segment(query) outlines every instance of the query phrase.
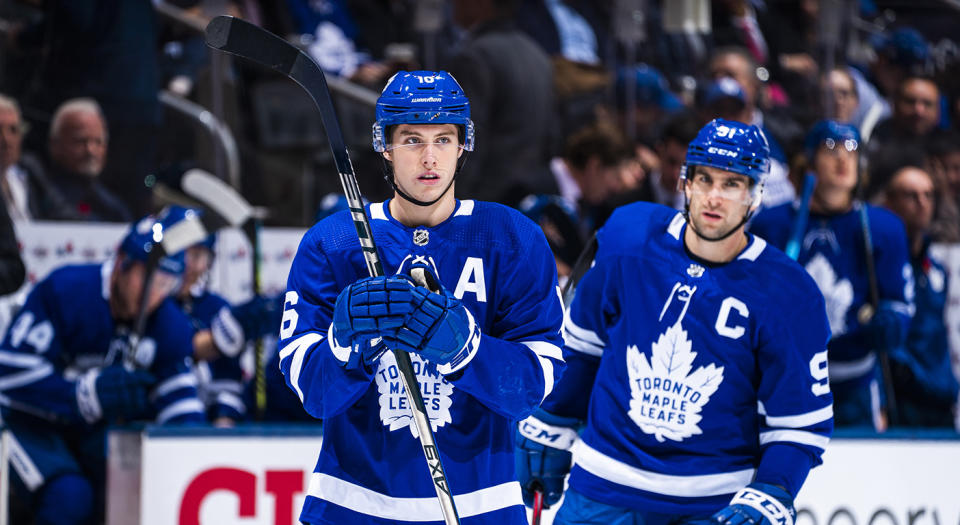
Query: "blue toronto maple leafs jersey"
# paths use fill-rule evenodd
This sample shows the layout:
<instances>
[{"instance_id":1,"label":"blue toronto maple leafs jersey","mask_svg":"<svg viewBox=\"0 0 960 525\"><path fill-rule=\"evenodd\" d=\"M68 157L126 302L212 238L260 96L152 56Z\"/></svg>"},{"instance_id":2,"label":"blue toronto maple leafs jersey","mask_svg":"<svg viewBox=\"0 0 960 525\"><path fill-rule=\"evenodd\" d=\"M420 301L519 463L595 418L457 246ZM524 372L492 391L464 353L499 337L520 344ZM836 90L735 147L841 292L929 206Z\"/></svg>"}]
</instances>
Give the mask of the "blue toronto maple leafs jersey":
<instances>
[{"instance_id":1,"label":"blue toronto maple leafs jersey","mask_svg":"<svg viewBox=\"0 0 960 525\"><path fill-rule=\"evenodd\" d=\"M191 294L188 300L177 303L190 318L196 330L210 330L215 344L223 354L212 361L196 363L195 369L198 380L199 395L205 406L211 420L220 417L227 417L237 421L246 417L246 407L243 399L242 368L239 361L239 355L245 342L241 326L232 313L230 304L222 297L203 288Z\"/></svg>"},{"instance_id":2,"label":"blue toronto maple leafs jersey","mask_svg":"<svg viewBox=\"0 0 960 525\"><path fill-rule=\"evenodd\" d=\"M858 202L851 211L836 215L828 216L810 213L797 260L813 278L824 297L833 338L829 344L830 378L833 383L864 384L876 376L876 355L868 340L858 317L861 308L870 301L869 282L861 217ZM905 229L899 218L885 209L867 205L879 299L898 313L902 328L899 332L905 336L913 313L914 285L913 273L909 261ZM789 203L761 211L750 226L750 231L781 249L787 244L798 209L794 203ZM889 350L904 345L902 340L887 342Z\"/></svg>"},{"instance_id":3,"label":"blue toronto maple leafs jersey","mask_svg":"<svg viewBox=\"0 0 960 525\"><path fill-rule=\"evenodd\" d=\"M516 211L497 204L466 200L458 201L453 215L435 227L407 228L390 215L387 202L368 205L372 229L386 274L405 272L413 261L423 260L435 268L443 285L462 301L482 330L477 354L465 368L445 378L435 365L410 353L452 493L463 524L526 524L526 516L514 471L513 438L515 421L532 413L550 391L562 371L562 313L554 259L539 227ZM346 370L334 354L342 351L329 336L333 309L339 291L368 274L356 231L348 212L340 212L318 223L304 236L290 270L280 337L280 368L310 414L324 420L324 441L301 516L307 523L442 523L442 514L392 353L384 354L371 374L361 368Z\"/></svg>"},{"instance_id":4,"label":"blue toronto maple leafs jersey","mask_svg":"<svg viewBox=\"0 0 960 525\"><path fill-rule=\"evenodd\" d=\"M728 504L733 494L754 480L780 485L795 495L811 467L817 465L832 430L832 397L827 379L826 344L830 334L822 300L812 280L800 267L756 236L748 236L748 245L732 262L716 266L691 256L684 247L685 220L681 214L658 204L636 203L618 209L598 233L598 250L593 264L578 285L565 322L565 374L541 407L549 413L586 420L580 439L572 447L574 462L568 485L588 497L609 504L651 512L688 515L712 512Z\"/></svg>"},{"instance_id":5,"label":"blue toronto maple leafs jersey","mask_svg":"<svg viewBox=\"0 0 960 525\"><path fill-rule=\"evenodd\" d=\"M76 377L90 369L123 362L130 327L114 322L108 304L110 276L113 268L113 260L101 265L82 265L61 267L53 272L32 290L0 345L0 391L15 403L29 407L31 411L55 416L61 422L80 423L84 421L76 406ZM203 421L203 407L198 397L190 365L193 329L189 321L171 300L164 300L147 321L144 335L136 349L136 362L155 376L158 383L150 390L157 423Z\"/></svg>"}]
</instances>

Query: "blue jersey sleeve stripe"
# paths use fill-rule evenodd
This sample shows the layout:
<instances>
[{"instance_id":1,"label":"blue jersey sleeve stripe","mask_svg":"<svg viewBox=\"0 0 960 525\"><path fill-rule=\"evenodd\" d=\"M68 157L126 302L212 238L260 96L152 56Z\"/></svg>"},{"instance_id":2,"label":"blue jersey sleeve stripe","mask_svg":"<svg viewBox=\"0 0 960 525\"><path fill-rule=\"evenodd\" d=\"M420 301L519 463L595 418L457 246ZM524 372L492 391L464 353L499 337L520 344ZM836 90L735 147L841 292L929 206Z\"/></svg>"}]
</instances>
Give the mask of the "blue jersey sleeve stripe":
<instances>
[{"instance_id":1,"label":"blue jersey sleeve stripe","mask_svg":"<svg viewBox=\"0 0 960 525\"><path fill-rule=\"evenodd\" d=\"M53 374L54 369L52 365L48 363L39 367L35 368L19 373L9 375L0 380L0 391L8 390L21 387L33 383L37 382Z\"/></svg>"},{"instance_id":2,"label":"blue jersey sleeve stripe","mask_svg":"<svg viewBox=\"0 0 960 525\"><path fill-rule=\"evenodd\" d=\"M315 344L323 339L322 335L315 333L308 333L296 339L281 351L280 355L281 369L286 358L292 354L293 356L290 361L289 370L287 377L302 403L304 399L304 394L299 384L299 378L304 358L306 354Z\"/></svg>"},{"instance_id":3,"label":"blue jersey sleeve stripe","mask_svg":"<svg viewBox=\"0 0 960 525\"><path fill-rule=\"evenodd\" d=\"M173 392L182 388L196 388L198 385L197 377L191 372L185 372L173 376L162 382L154 389L153 398L161 398Z\"/></svg>"},{"instance_id":4,"label":"blue jersey sleeve stripe","mask_svg":"<svg viewBox=\"0 0 960 525\"><path fill-rule=\"evenodd\" d=\"M159 413L156 419L157 424L163 424L175 418L185 415L198 415L202 417L204 413L204 405L199 399L193 398L187 398L173 403L168 406Z\"/></svg>"},{"instance_id":5,"label":"blue jersey sleeve stripe","mask_svg":"<svg viewBox=\"0 0 960 525\"><path fill-rule=\"evenodd\" d=\"M41 366L47 362L44 358L40 356L0 350L0 365L22 368L32 368Z\"/></svg>"},{"instance_id":6,"label":"blue jersey sleeve stripe","mask_svg":"<svg viewBox=\"0 0 960 525\"><path fill-rule=\"evenodd\" d=\"M606 455L592 448L582 441L578 441L573 447L574 463L592 474L613 483L650 492L672 496L687 497L698 497L733 494L751 482L755 474L754 468L714 474L692 475L670 475L644 470L622 462Z\"/></svg>"},{"instance_id":7,"label":"blue jersey sleeve stripe","mask_svg":"<svg viewBox=\"0 0 960 525\"><path fill-rule=\"evenodd\" d=\"M243 348L244 339L242 327L233 315L228 307L223 307L214 318L211 323L211 335L218 350L228 357L234 357L238 355Z\"/></svg>"},{"instance_id":8,"label":"blue jersey sleeve stripe","mask_svg":"<svg viewBox=\"0 0 960 525\"><path fill-rule=\"evenodd\" d=\"M821 422L829 420L833 417L833 408L831 404L817 410L801 414L786 416L774 416L766 415L766 422L769 427L796 428L801 428L811 426ZM762 409L760 414L766 414Z\"/></svg>"},{"instance_id":9,"label":"blue jersey sleeve stripe","mask_svg":"<svg viewBox=\"0 0 960 525\"><path fill-rule=\"evenodd\" d=\"M417 522L441 522L445 519L435 497L413 498L392 497L323 473L313 473L307 492L308 496L324 500L364 515L392 521ZM477 516L505 508L522 505L520 486L517 481L511 481L465 494L454 495L454 500L459 516L463 518Z\"/></svg>"},{"instance_id":10,"label":"blue jersey sleeve stripe","mask_svg":"<svg viewBox=\"0 0 960 525\"><path fill-rule=\"evenodd\" d=\"M773 442L788 442L811 446L823 450L825 450L830 438L822 435L811 432L796 430L773 430L759 433L759 443L762 445Z\"/></svg>"}]
</instances>

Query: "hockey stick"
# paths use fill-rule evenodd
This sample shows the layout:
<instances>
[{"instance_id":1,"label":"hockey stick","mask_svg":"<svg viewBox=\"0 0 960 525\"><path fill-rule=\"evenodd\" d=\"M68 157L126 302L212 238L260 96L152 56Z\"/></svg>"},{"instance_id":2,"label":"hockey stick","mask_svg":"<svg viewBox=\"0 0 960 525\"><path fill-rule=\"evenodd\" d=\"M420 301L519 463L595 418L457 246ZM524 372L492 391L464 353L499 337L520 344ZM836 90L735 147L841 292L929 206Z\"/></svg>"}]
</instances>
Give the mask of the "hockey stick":
<instances>
[{"instance_id":1,"label":"hockey stick","mask_svg":"<svg viewBox=\"0 0 960 525\"><path fill-rule=\"evenodd\" d=\"M798 260L801 245L809 218L810 202L816 183L816 176L811 172L806 172L804 179L804 183L799 208L793 223L791 234L784 251L788 257L795 261Z\"/></svg>"},{"instance_id":2,"label":"hockey stick","mask_svg":"<svg viewBox=\"0 0 960 525\"><path fill-rule=\"evenodd\" d=\"M198 169L191 169L182 177L181 186L185 193L203 203L209 211L230 226L241 228L251 244L252 254L252 275L253 293L258 296L262 294L262 274L260 233L261 219L247 201L230 185L208 172ZM266 408L266 390L264 362L264 348L262 338L257 338L254 342L254 389L256 418L262 421Z\"/></svg>"},{"instance_id":3,"label":"hockey stick","mask_svg":"<svg viewBox=\"0 0 960 525\"><path fill-rule=\"evenodd\" d=\"M534 487L534 498L532 516L531 525L540 525L542 511L544 507L544 490L538 483Z\"/></svg>"},{"instance_id":4,"label":"hockey stick","mask_svg":"<svg viewBox=\"0 0 960 525\"><path fill-rule=\"evenodd\" d=\"M139 368L136 358L137 348L144 333L148 314L147 309L152 281L160 260L164 254L172 254L186 249L194 244L202 241L207 235L206 230L197 217L189 215L186 219L161 232L158 239L157 232L152 240L152 246L146 264L146 269L143 282L140 289L141 294L133 330L129 339L129 346L124 350L124 364L131 368Z\"/></svg>"},{"instance_id":5,"label":"hockey stick","mask_svg":"<svg viewBox=\"0 0 960 525\"><path fill-rule=\"evenodd\" d=\"M595 232L583 250L579 255L569 276L561 291L561 295L564 307L568 307L572 301L576 288L577 284L592 264L598 248L598 242Z\"/></svg>"},{"instance_id":6,"label":"hockey stick","mask_svg":"<svg viewBox=\"0 0 960 525\"><path fill-rule=\"evenodd\" d=\"M384 274L365 209L362 202L356 178L334 109L324 74L319 66L292 44L257 26L233 17L219 16L210 21L206 31L206 42L211 47L250 60L284 75L305 89L318 108L355 226L369 274L374 277ZM402 351L393 350L403 382L414 420L446 524L459 524L459 518L448 484L415 373L412 367L409 355Z\"/></svg>"},{"instance_id":7,"label":"hockey stick","mask_svg":"<svg viewBox=\"0 0 960 525\"><path fill-rule=\"evenodd\" d=\"M856 204L860 218L862 232L864 240L865 261L868 276L870 301L859 308L857 314L861 326L868 324L875 314L880 302L880 297L875 265L871 231L867 208L867 204L861 200ZM893 386L891 368L886 349L875 349L879 355L887 402L891 426L899 422L896 404L895 390Z\"/></svg>"}]
</instances>

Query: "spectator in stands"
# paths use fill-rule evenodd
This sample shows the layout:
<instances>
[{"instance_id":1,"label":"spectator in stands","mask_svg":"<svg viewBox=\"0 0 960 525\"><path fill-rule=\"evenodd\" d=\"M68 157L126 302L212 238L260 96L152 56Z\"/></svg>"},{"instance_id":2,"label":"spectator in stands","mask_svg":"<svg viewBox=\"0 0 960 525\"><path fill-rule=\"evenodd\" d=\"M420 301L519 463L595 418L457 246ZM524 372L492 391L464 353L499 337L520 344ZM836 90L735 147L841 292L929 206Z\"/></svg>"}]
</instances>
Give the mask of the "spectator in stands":
<instances>
[{"instance_id":1,"label":"spectator in stands","mask_svg":"<svg viewBox=\"0 0 960 525\"><path fill-rule=\"evenodd\" d=\"M308 49L309 53L325 71L365 85L381 85L394 70L384 63L374 60L367 51L360 48L356 43L359 37L357 24L345 0L330 0L323 2L314 2L306 0L285 0L297 32L313 37Z\"/></svg>"},{"instance_id":2,"label":"spectator in stands","mask_svg":"<svg viewBox=\"0 0 960 525\"><path fill-rule=\"evenodd\" d=\"M859 136L855 128L832 121L821 121L811 129L805 142L805 154L817 181L807 211L793 202L762 210L753 220L750 231L778 248L785 250L790 243L798 243L797 260L813 278L824 296L832 334L828 347L830 386L834 396L834 415L837 426L861 426L883 431L887 425L881 393L884 387L878 366L877 353L890 351L903 345L912 312L913 283L903 223L890 212L855 199L859 179ZM871 251L864 237L864 213L869 227ZM878 286L876 301L872 296L870 281L875 279Z\"/></svg>"},{"instance_id":3,"label":"spectator in stands","mask_svg":"<svg viewBox=\"0 0 960 525\"><path fill-rule=\"evenodd\" d=\"M761 100L764 86L757 75L757 66L750 53L746 49L738 47L726 47L715 50L709 64L710 74L713 80L729 77L736 81L742 89L745 106L743 110L743 123L756 125L760 127L768 141L770 150L771 168L764 185L764 206L772 206L794 199L795 191L788 179L788 160L785 152L780 143L780 136L790 134L785 132L778 135L776 130L770 129L764 112L761 108Z\"/></svg>"},{"instance_id":4,"label":"spectator in stands","mask_svg":"<svg viewBox=\"0 0 960 525\"><path fill-rule=\"evenodd\" d=\"M634 143L653 144L656 139L656 134L666 118L685 108L680 99L670 90L668 82L658 70L645 64L634 66L626 66L618 69L615 86L616 102L624 119L632 118L627 109L628 86L632 79L634 92L634 111L632 115L634 132ZM629 130L630 122L625 122L621 127L625 130Z\"/></svg>"},{"instance_id":5,"label":"spectator in stands","mask_svg":"<svg viewBox=\"0 0 960 525\"><path fill-rule=\"evenodd\" d=\"M752 117L747 108L745 91L737 81L729 77L722 77L707 84L701 94L699 106L701 113L701 122L708 122L716 118L720 118L747 123Z\"/></svg>"},{"instance_id":6,"label":"spectator in stands","mask_svg":"<svg viewBox=\"0 0 960 525\"><path fill-rule=\"evenodd\" d=\"M161 123L161 108L158 96L159 88L157 18L153 2L120 0L89 0L81 2L43 2L44 17L19 35L18 44L27 49L42 49L41 58L35 66L36 87L20 98L24 106L49 116L64 100L89 96L98 102L113 137L108 159L100 175L101 183L121 197L127 206L139 216L150 212L150 192L143 182L146 175L154 171L156 151L155 139ZM177 0L178 5L196 4L199 0Z\"/></svg>"},{"instance_id":7,"label":"spectator in stands","mask_svg":"<svg viewBox=\"0 0 960 525\"><path fill-rule=\"evenodd\" d=\"M929 252L930 241L929 230L934 213L935 185L931 175L918 167L908 166L897 171L887 186L885 194L885 205L903 220L907 232L911 264L916 281L916 310L904 345L891 352L891 362L896 398L896 410L899 420L892 423L907 426L934 427L953 427L958 398L958 383L953 374L944 315L948 288L947 271Z\"/></svg>"},{"instance_id":8,"label":"spectator in stands","mask_svg":"<svg viewBox=\"0 0 960 525\"><path fill-rule=\"evenodd\" d=\"M910 147L921 149L941 131L937 126L940 119L940 89L932 78L920 76L908 76L899 85L894 96L893 114L887 119L878 123L868 146L869 164L872 173L892 173L891 165L895 168L903 148ZM875 187L883 186L888 181L875 179L870 182Z\"/></svg>"},{"instance_id":9,"label":"spectator in stands","mask_svg":"<svg viewBox=\"0 0 960 525\"><path fill-rule=\"evenodd\" d=\"M837 67L826 73L823 81L830 94L830 105L826 110L826 115L835 121L847 124L851 124L860 129L860 123L853 120L859 104L855 81L847 67Z\"/></svg>"},{"instance_id":10,"label":"spectator in stands","mask_svg":"<svg viewBox=\"0 0 960 525\"><path fill-rule=\"evenodd\" d=\"M933 177L937 201L935 208L935 214L930 229L930 235L934 242L943 242L956 243L960 242L960 132L950 131L939 135L928 145L927 152L928 173Z\"/></svg>"},{"instance_id":11,"label":"spectator in stands","mask_svg":"<svg viewBox=\"0 0 960 525\"><path fill-rule=\"evenodd\" d=\"M122 222L129 220L130 212L122 201L103 185L99 178L107 158L108 140L106 122L98 105L93 99L72 99L61 105L54 114L49 136L50 180L64 196L68 210L47 210L42 218L47 219L63 218L64 212L75 214L80 220Z\"/></svg>"},{"instance_id":12,"label":"spectator in stands","mask_svg":"<svg viewBox=\"0 0 960 525\"><path fill-rule=\"evenodd\" d=\"M0 186L9 216L14 220L29 220L42 216L44 208L63 208L62 197L57 190L51 188L37 159L31 155L23 154L22 145L26 127L22 120L19 104L13 99L0 94ZM44 202L47 200L55 201L55 203Z\"/></svg>"},{"instance_id":13,"label":"spectator in stands","mask_svg":"<svg viewBox=\"0 0 960 525\"><path fill-rule=\"evenodd\" d=\"M518 0L454 0L453 5L454 23L469 31L456 55L450 59L447 69L460 83L471 102L471 117L475 124L477 148L462 167L457 181L456 192L477 199L513 204L527 194L553 194L558 190L548 167L555 138L553 75L549 57L532 39L517 29L512 17Z\"/></svg>"},{"instance_id":14,"label":"spectator in stands","mask_svg":"<svg viewBox=\"0 0 960 525\"><path fill-rule=\"evenodd\" d=\"M640 183L629 170L629 162L632 158L632 151L619 130L609 123L593 123L575 133L567 140L561 157L553 160L551 166L561 196L570 208L576 211L581 233L585 238L602 225L612 210L610 201L612 197L637 188Z\"/></svg>"},{"instance_id":15,"label":"spectator in stands","mask_svg":"<svg viewBox=\"0 0 960 525\"><path fill-rule=\"evenodd\" d=\"M697 116L691 113L682 113L671 118L665 125L655 146L657 161L656 165L648 171L649 175L647 180L651 191L652 201L672 207L678 210L683 210L685 205L684 194L679 189L680 172L684 162L688 145L696 136L701 126Z\"/></svg>"}]
</instances>

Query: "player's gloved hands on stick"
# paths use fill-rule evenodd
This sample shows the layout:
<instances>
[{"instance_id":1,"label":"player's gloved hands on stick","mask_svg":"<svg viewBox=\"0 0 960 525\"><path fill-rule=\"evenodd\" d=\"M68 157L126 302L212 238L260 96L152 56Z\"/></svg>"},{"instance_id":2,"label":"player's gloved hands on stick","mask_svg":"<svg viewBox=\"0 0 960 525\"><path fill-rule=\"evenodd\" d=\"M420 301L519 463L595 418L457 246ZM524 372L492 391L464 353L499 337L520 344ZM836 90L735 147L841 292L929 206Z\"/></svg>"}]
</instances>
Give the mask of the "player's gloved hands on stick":
<instances>
[{"instance_id":1,"label":"player's gloved hands on stick","mask_svg":"<svg viewBox=\"0 0 960 525\"><path fill-rule=\"evenodd\" d=\"M875 351L889 351L902 344L904 333L904 328L901 316L895 311L890 303L881 301L873 315L864 327L864 331L870 345Z\"/></svg>"},{"instance_id":2,"label":"player's gloved hands on stick","mask_svg":"<svg viewBox=\"0 0 960 525\"><path fill-rule=\"evenodd\" d=\"M411 274L423 276L428 287L421 285L413 287L411 291L411 311L406 315L403 324L395 334L386 334L383 339L389 347L419 354L428 361L438 365L438 371L446 375L458 371L468 364L478 349L480 340L480 330L472 315L453 294L441 285L428 266L415 264L411 269Z\"/></svg>"},{"instance_id":3,"label":"player's gloved hands on stick","mask_svg":"<svg viewBox=\"0 0 960 525\"><path fill-rule=\"evenodd\" d=\"M112 365L104 368L91 370L79 378L76 383L76 400L79 413L89 423L94 423L102 419L109 422L118 419L133 420L145 417L150 406L148 391L156 380L151 374L143 370L129 370L121 365Z\"/></svg>"},{"instance_id":4,"label":"player's gloved hands on stick","mask_svg":"<svg viewBox=\"0 0 960 525\"><path fill-rule=\"evenodd\" d=\"M352 348L352 354L345 364L349 367L355 365L358 357L368 366L377 360L386 348L377 340L388 334L394 334L403 324L406 316L412 309L412 295L413 285L409 278L402 276L383 276L364 278L346 287L338 296L335 304L333 318L333 332L336 344L342 347Z\"/></svg>"},{"instance_id":5,"label":"player's gloved hands on stick","mask_svg":"<svg viewBox=\"0 0 960 525\"><path fill-rule=\"evenodd\" d=\"M793 497L779 486L758 482L754 482L738 492L731 501L729 505L712 516L712 522L723 525L793 525L796 515L793 503Z\"/></svg>"},{"instance_id":6,"label":"player's gloved hands on stick","mask_svg":"<svg viewBox=\"0 0 960 525\"><path fill-rule=\"evenodd\" d=\"M579 424L578 419L557 416L538 409L538 412L518 424L515 454L515 466L518 480L521 485L524 504L532 508L534 499L534 491L538 489L544 493L544 507L548 508L559 501L563 492L565 478L571 469L572 455L569 449L577 438L576 428Z\"/></svg>"}]
</instances>

